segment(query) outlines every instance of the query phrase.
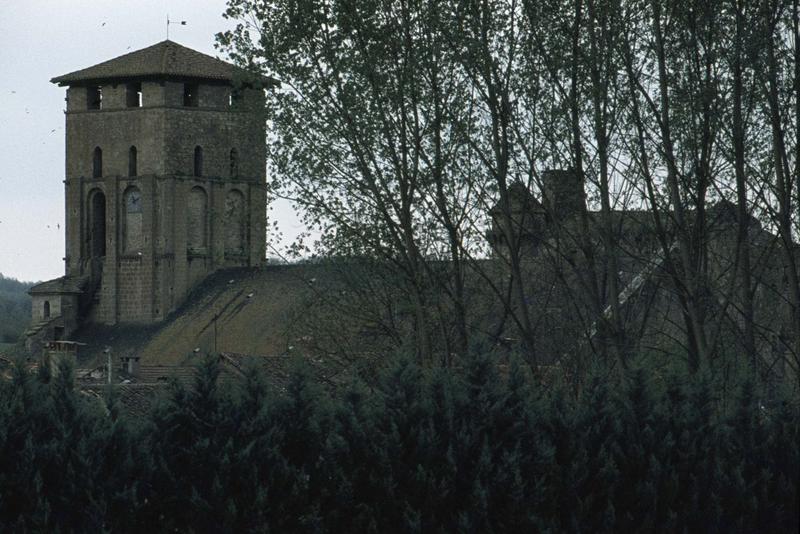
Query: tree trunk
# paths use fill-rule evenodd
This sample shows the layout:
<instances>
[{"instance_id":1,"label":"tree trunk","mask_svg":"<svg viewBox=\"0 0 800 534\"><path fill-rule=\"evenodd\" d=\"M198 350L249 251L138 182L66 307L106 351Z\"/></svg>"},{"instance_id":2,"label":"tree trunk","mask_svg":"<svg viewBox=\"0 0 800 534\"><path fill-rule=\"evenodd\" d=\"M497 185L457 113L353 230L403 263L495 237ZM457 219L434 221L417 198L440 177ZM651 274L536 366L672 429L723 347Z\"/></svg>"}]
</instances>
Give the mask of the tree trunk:
<instances>
[{"instance_id":1,"label":"tree trunk","mask_svg":"<svg viewBox=\"0 0 800 534\"><path fill-rule=\"evenodd\" d=\"M753 371L757 369L758 362L755 344L753 298L751 276L749 226L750 219L747 204L747 186L745 172L745 143L746 133L742 115L742 98L743 92L742 69L742 59L744 20L740 0L732 0L732 6L735 11L735 31L733 67L733 142L735 175L736 181L738 230L737 234L738 282L740 293L744 331L744 347Z\"/></svg>"}]
</instances>

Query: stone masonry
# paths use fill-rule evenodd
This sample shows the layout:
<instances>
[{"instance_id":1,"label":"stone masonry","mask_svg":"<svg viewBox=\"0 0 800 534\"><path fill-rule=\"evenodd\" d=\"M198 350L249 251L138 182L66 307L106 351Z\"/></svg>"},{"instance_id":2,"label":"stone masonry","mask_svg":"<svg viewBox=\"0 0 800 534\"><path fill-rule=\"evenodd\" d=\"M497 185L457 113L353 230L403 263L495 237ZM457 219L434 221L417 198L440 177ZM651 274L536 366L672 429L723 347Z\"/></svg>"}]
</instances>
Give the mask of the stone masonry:
<instances>
[{"instance_id":1,"label":"stone masonry","mask_svg":"<svg viewBox=\"0 0 800 534\"><path fill-rule=\"evenodd\" d=\"M67 86L65 199L66 205L66 273L60 285L51 281L32 288L35 318L42 319L46 301L51 321L61 324L63 336L82 322L117 323L150 323L162 320L184 300L190 290L214 270L224 267L261 265L265 258L266 220L265 122L262 113L265 87L272 81L253 77L231 65L169 41L164 42L52 80L61 86ZM64 293L52 290L67 286L80 302L69 308L76 317L57 319Z\"/></svg>"}]
</instances>

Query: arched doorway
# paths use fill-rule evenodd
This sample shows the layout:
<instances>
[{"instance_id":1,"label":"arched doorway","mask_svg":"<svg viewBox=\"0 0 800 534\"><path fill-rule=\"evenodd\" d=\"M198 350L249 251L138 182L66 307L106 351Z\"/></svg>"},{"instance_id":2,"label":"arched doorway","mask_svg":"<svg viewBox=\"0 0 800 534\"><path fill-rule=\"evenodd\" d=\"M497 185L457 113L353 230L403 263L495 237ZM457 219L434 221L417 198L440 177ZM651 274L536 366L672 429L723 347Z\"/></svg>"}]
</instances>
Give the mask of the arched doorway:
<instances>
[{"instance_id":1,"label":"arched doorway","mask_svg":"<svg viewBox=\"0 0 800 534\"><path fill-rule=\"evenodd\" d=\"M88 247L89 257L104 257L106 254L106 201L104 193L97 188L90 193L89 198L88 237Z\"/></svg>"}]
</instances>

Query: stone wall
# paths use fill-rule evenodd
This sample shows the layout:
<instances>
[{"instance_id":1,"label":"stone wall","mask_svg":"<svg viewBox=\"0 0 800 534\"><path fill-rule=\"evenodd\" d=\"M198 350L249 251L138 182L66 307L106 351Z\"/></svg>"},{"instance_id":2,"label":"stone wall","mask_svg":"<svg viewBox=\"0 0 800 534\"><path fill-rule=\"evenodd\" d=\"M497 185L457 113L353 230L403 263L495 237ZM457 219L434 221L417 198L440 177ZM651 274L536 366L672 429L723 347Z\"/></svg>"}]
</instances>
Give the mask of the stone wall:
<instances>
[{"instance_id":1,"label":"stone wall","mask_svg":"<svg viewBox=\"0 0 800 534\"><path fill-rule=\"evenodd\" d=\"M90 276L93 263L102 264L102 279L92 319L103 323L160 321L181 303L193 286L218 267L259 265L264 262L266 223L265 127L260 114L247 111L263 104L263 92L247 90L233 108L230 104L232 87L220 84L198 84L196 107L183 107L184 83L174 81L142 82L142 107L128 107L126 83L103 85L102 110L87 110L87 87L73 87L68 90L65 180L67 275ZM103 225L91 219L90 199L95 191L105 196L105 255L102 262L92 262L92 233L99 234ZM242 245L226 251L226 236L231 236L231 221L225 226L225 199L240 192L240 231L236 232ZM102 152L102 171L98 177L93 177L94 153L98 146ZM202 176L195 176L195 147L202 147ZM136 147L136 176L129 176L131 147ZM130 192L137 190L137 210L130 210ZM231 152L235 150L235 166L231 165ZM197 202L201 190L206 202Z\"/></svg>"},{"instance_id":2,"label":"stone wall","mask_svg":"<svg viewBox=\"0 0 800 534\"><path fill-rule=\"evenodd\" d=\"M556 222L565 222L577 216L586 207L586 198L583 180L574 170L547 170L542 174L543 203L552 219Z\"/></svg>"},{"instance_id":3,"label":"stone wall","mask_svg":"<svg viewBox=\"0 0 800 534\"><path fill-rule=\"evenodd\" d=\"M61 296L45 295L31 295L32 311L32 318L33 322L37 322L61 316ZM46 313L46 307L49 306L49 314Z\"/></svg>"}]
</instances>

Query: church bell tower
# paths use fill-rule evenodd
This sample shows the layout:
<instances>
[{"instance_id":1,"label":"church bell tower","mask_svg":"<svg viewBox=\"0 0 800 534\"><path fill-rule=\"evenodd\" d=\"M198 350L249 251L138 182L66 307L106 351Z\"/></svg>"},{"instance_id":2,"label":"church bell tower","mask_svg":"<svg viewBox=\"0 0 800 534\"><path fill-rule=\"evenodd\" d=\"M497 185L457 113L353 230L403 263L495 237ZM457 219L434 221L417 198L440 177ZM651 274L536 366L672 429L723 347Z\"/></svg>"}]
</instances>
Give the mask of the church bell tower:
<instances>
[{"instance_id":1,"label":"church bell tower","mask_svg":"<svg viewBox=\"0 0 800 534\"><path fill-rule=\"evenodd\" d=\"M224 62L166 40L156 45L50 80L67 88L66 125L66 268L65 277L33 288L35 320L37 307L59 308L68 332L81 323L153 323L161 320L182 303L192 287L218 268L262 265L265 256L266 218L265 122L262 115L265 88L271 83Z\"/></svg>"}]
</instances>

